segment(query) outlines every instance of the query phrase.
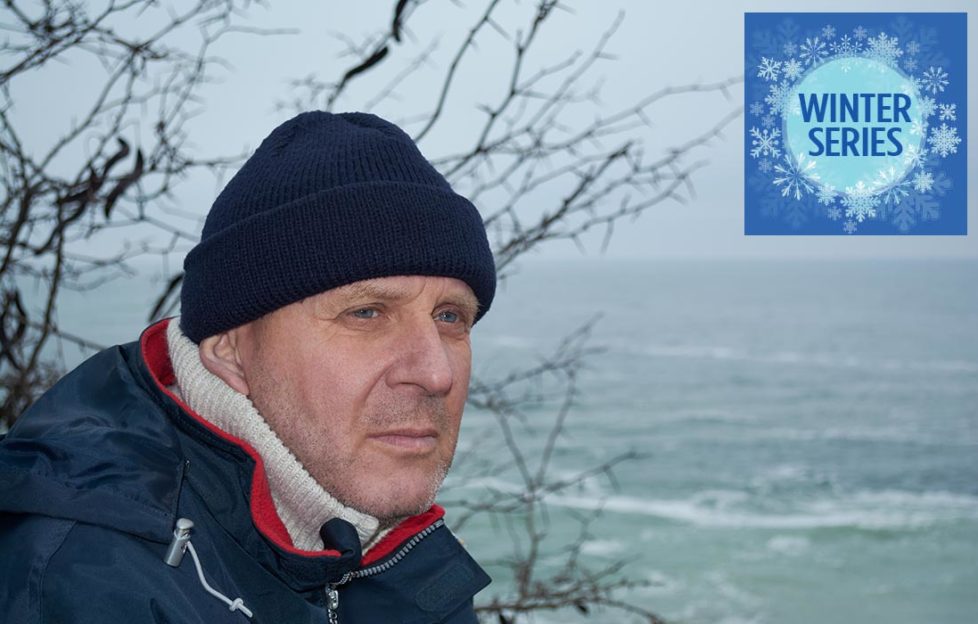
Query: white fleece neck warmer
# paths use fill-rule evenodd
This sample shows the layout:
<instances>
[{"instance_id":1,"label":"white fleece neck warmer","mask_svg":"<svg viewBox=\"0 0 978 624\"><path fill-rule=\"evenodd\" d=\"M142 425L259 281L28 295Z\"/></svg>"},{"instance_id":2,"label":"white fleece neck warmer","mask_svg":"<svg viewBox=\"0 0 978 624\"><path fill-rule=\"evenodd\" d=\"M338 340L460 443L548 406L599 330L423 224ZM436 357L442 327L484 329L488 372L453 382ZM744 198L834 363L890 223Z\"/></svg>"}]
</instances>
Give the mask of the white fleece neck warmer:
<instances>
[{"instance_id":1,"label":"white fleece neck warmer","mask_svg":"<svg viewBox=\"0 0 978 624\"><path fill-rule=\"evenodd\" d=\"M327 520L337 517L349 522L357 529L364 552L386 533L378 530L378 519L343 505L321 487L269 426L248 397L236 391L204 367L200 360L198 346L183 334L179 327L179 318L173 318L167 328L168 351L177 381L177 390L187 404L202 417L222 430L251 444L263 459L273 501L280 517L296 547L308 551L322 550L324 546L318 531Z\"/></svg>"}]
</instances>

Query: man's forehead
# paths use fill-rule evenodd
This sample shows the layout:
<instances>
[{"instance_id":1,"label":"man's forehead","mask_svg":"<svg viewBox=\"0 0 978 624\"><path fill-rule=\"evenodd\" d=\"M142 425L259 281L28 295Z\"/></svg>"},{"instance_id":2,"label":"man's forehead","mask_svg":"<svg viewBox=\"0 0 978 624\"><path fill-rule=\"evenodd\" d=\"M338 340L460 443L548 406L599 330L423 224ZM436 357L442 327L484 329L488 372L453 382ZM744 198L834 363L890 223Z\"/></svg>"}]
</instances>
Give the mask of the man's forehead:
<instances>
[{"instance_id":1,"label":"man's forehead","mask_svg":"<svg viewBox=\"0 0 978 624\"><path fill-rule=\"evenodd\" d=\"M398 300L414 298L425 290L462 303L478 306L478 302L471 288L463 281L456 278L412 275L413 276L395 276L367 279L336 287L319 295L332 300L369 299Z\"/></svg>"}]
</instances>

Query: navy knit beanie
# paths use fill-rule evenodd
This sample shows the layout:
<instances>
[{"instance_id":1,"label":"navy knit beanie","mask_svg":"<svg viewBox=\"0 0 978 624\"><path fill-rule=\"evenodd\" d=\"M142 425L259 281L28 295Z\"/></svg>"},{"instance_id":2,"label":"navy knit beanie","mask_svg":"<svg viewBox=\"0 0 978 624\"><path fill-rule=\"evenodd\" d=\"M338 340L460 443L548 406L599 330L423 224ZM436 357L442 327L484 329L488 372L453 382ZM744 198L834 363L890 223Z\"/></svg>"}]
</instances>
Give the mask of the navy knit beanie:
<instances>
[{"instance_id":1,"label":"navy knit beanie","mask_svg":"<svg viewBox=\"0 0 978 624\"><path fill-rule=\"evenodd\" d=\"M305 297L360 280L395 275L421 275L455 277L469 284L480 304L476 321L490 308L496 285L494 261L480 214L468 200L453 192L448 183L425 159L409 136L396 126L376 116L363 113L332 114L318 111L300 114L275 129L221 192L208 214L199 244L186 256L181 297L181 329L195 343L251 321Z\"/></svg>"}]
</instances>

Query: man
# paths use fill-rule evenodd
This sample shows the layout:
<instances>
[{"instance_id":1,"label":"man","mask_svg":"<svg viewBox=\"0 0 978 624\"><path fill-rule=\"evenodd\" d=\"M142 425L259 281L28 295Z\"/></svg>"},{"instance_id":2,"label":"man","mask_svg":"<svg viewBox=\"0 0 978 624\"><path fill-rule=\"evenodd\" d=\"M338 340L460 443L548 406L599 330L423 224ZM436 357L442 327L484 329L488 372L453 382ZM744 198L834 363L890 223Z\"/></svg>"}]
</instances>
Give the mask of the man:
<instances>
[{"instance_id":1,"label":"man","mask_svg":"<svg viewBox=\"0 0 978 624\"><path fill-rule=\"evenodd\" d=\"M476 622L471 598L490 581L442 523L443 510L432 502L453 457L469 380L471 326L489 309L495 290L494 264L481 218L470 202L455 194L399 128L371 114L310 112L297 116L273 131L217 198L207 218L200 243L186 257L180 317L147 328L138 342L100 352L58 383L20 418L0 446L0 609L8 622L240 622L449 623Z\"/></svg>"}]
</instances>

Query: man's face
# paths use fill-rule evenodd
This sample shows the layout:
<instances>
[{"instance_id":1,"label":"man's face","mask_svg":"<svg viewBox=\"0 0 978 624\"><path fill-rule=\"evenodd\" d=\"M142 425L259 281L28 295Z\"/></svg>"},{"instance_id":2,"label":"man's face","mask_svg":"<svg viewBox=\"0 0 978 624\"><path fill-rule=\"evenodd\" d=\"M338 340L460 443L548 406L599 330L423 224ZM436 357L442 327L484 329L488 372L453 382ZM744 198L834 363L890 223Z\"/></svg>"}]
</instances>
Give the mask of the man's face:
<instances>
[{"instance_id":1,"label":"man's face","mask_svg":"<svg viewBox=\"0 0 978 624\"><path fill-rule=\"evenodd\" d=\"M367 280L336 288L285 307L237 329L238 352L250 398L269 424L316 480L340 502L389 523L429 508L452 461L469 382L471 362L470 330L478 305L470 286L453 277L401 276Z\"/></svg>"}]
</instances>

